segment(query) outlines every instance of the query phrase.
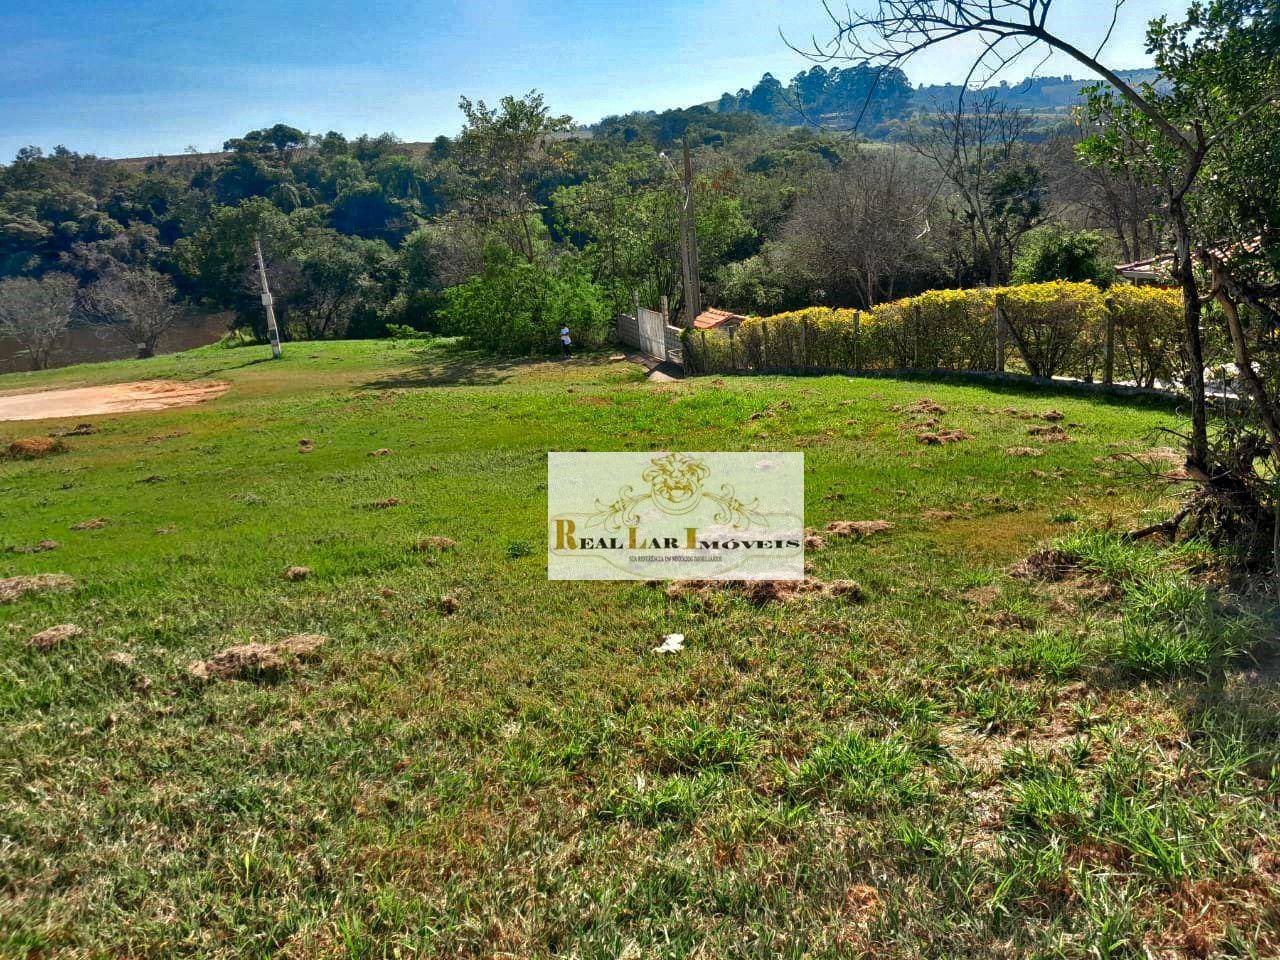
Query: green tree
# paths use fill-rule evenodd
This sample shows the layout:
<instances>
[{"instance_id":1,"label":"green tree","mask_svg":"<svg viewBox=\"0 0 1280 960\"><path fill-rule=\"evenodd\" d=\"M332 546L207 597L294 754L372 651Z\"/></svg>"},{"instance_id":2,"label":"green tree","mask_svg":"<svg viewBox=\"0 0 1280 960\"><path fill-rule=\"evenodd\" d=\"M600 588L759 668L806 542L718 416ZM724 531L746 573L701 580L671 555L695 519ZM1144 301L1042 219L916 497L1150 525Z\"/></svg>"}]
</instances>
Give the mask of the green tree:
<instances>
[{"instance_id":1,"label":"green tree","mask_svg":"<svg viewBox=\"0 0 1280 960\"><path fill-rule=\"evenodd\" d=\"M679 225L681 196L671 168L654 154L638 149L627 160L612 167L603 176L556 192L552 201L559 227L581 244L595 279L607 290L613 309L628 309L634 293L639 293L645 303L656 304L663 294L675 302L680 289ZM740 202L723 181L705 176L695 176L694 211L703 274L711 276L735 246L752 235Z\"/></svg>"},{"instance_id":2,"label":"green tree","mask_svg":"<svg viewBox=\"0 0 1280 960\"><path fill-rule=\"evenodd\" d=\"M527 260L532 261L538 251L532 221L538 216L532 198L532 189L541 167L554 162L553 156L547 149L551 136L571 128L571 117L552 115L540 93L532 91L520 98L506 96L492 109L482 100L474 102L463 96L459 103L467 121L455 144L455 152L461 169L471 182L465 209L471 217L498 236Z\"/></svg>"},{"instance_id":3,"label":"green tree","mask_svg":"<svg viewBox=\"0 0 1280 960\"><path fill-rule=\"evenodd\" d=\"M583 267L568 257L557 262L527 261L504 245L494 243L486 250L484 269L479 275L446 291L446 305L442 313L442 329L447 333L461 336L474 347L498 353L528 355L548 353L556 349L559 328L569 326L575 342L586 347L601 344L608 335L611 315L604 297Z\"/></svg>"},{"instance_id":4,"label":"green tree","mask_svg":"<svg viewBox=\"0 0 1280 960\"><path fill-rule=\"evenodd\" d=\"M1112 278L1112 269L1103 254L1107 247L1107 239L1098 233L1090 230L1074 230L1058 225L1039 228L1026 236L1015 257L1011 281L1020 284L1044 282L1056 280L1093 282L1102 288L1108 286Z\"/></svg>"}]
</instances>

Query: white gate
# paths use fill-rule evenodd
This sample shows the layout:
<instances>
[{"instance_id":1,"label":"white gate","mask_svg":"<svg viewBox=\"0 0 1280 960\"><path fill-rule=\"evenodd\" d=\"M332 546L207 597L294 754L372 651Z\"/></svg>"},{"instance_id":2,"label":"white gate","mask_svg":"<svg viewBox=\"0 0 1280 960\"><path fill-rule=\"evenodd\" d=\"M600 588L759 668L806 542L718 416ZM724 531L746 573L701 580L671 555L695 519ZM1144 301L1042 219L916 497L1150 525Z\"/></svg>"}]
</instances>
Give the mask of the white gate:
<instances>
[{"instance_id":1,"label":"white gate","mask_svg":"<svg viewBox=\"0 0 1280 960\"><path fill-rule=\"evenodd\" d=\"M639 308L637 318L637 324L640 343L639 348L648 355L659 360L667 360L664 316L660 312L643 308Z\"/></svg>"}]
</instances>

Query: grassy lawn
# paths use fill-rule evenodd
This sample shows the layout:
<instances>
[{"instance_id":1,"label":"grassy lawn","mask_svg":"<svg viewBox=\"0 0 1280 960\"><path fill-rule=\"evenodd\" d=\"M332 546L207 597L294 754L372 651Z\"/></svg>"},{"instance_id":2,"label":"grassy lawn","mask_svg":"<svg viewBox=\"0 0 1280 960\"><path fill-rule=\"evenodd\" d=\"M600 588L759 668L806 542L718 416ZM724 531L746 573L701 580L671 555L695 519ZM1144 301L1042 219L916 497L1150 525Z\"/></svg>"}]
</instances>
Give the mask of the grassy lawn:
<instances>
[{"instance_id":1,"label":"grassy lawn","mask_svg":"<svg viewBox=\"0 0 1280 960\"><path fill-rule=\"evenodd\" d=\"M714 957L1270 956L1280 949L1277 743L1280 731L1274 672L1233 659L1223 694L1210 702L1202 674L1220 649L1250 647L1259 627L1207 604L1205 549L1126 545L1098 530L1129 527L1167 507L1167 495L1122 458L1170 442L1156 433L1180 420L1160 405L984 386L837 377L706 379L654 386L632 365L589 356L565 362L497 363L419 343L289 344L283 362L262 362L263 349L207 348L176 356L0 377L0 391L168 377L226 379L225 396L187 409L92 418L98 432L64 439L69 451L40 461L0 461L0 575L68 573L79 585L0 606L0 955L19 957ZM810 556L815 576L858 580L865 597L808 597L759 607L731 591L683 597L640 583L548 583L545 576L546 451L573 450L803 450L808 524L884 518L895 526L866 540L836 539ZM234 644L274 642L300 632L327 636L316 657L236 680L198 680L187 668ZM1010 576L1009 566L1052 537L1065 538L1070 570L1054 582ZM938 423L970 438L938 447L917 442L925 415L898 409L927 397L946 408ZM1071 442L1043 443L1009 407L1033 415L1059 410ZM0 440L67 430L79 419L0 426ZM85 633L42 651L27 638L62 622ZM686 634L686 650L667 657L649 652L671 630ZM414 550L429 535L455 539L452 550ZM46 539L61 545L41 553L2 552Z\"/></svg>"}]
</instances>

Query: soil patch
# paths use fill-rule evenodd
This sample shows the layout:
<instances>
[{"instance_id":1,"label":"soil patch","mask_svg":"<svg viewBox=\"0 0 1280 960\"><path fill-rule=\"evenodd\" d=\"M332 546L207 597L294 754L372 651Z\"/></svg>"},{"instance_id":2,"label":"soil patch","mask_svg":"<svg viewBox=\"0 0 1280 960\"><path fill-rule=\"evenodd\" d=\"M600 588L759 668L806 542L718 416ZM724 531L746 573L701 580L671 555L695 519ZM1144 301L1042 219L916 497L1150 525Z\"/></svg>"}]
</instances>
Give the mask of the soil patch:
<instances>
[{"instance_id":1,"label":"soil patch","mask_svg":"<svg viewBox=\"0 0 1280 960\"><path fill-rule=\"evenodd\" d=\"M187 382L154 380L122 384L0 395L0 420L38 420L65 417L152 411L195 404L220 396L230 385L219 381Z\"/></svg>"}]
</instances>

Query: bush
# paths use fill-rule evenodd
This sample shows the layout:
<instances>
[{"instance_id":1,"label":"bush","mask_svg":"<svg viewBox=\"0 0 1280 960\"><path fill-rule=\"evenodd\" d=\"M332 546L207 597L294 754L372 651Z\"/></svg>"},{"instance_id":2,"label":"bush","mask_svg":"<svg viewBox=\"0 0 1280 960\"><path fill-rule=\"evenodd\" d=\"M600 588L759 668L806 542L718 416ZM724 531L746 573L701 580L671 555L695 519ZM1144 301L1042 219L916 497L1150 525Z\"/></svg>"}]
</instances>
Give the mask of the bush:
<instances>
[{"instance_id":1,"label":"bush","mask_svg":"<svg viewBox=\"0 0 1280 960\"><path fill-rule=\"evenodd\" d=\"M1105 304L1099 290L1090 283L1051 282L1002 288L996 298L1004 315L1011 340L1033 376L1050 377L1071 371L1090 380L1098 363L1105 321Z\"/></svg>"},{"instance_id":2,"label":"bush","mask_svg":"<svg viewBox=\"0 0 1280 960\"><path fill-rule=\"evenodd\" d=\"M871 329L879 333L891 367L901 369L993 369L995 358L995 331L993 319L993 292L989 287L967 290L938 290L878 306L872 310Z\"/></svg>"},{"instance_id":3,"label":"bush","mask_svg":"<svg viewBox=\"0 0 1280 960\"><path fill-rule=\"evenodd\" d=\"M578 265L567 259L554 264L527 261L496 245L486 251L484 269L479 275L445 291L446 304L441 315L441 326L444 333L463 337L470 346L494 352L529 355L552 352L558 347L558 330L567 324L577 345L590 346L602 344L609 333L609 312L602 292Z\"/></svg>"},{"instance_id":4,"label":"bush","mask_svg":"<svg viewBox=\"0 0 1280 960\"><path fill-rule=\"evenodd\" d=\"M934 291L877 306L869 311L812 307L748 321L735 331L685 331L685 364L691 372L807 369L838 370L942 369L988 371L996 368L995 305L999 302L1006 320L1005 350L1007 363L1038 376L1071 375L1089 380L1102 372L1108 312L1115 322L1115 375L1148 386L1156 379L1173 379L1180 366L1176 346L1182 311L1179 291L1116 285L1105 295L1092 284L1057 281L1008 287Z\"/></svg>"},{"instance_id":5,"label":"bush","mask_svg":"<svg viewBox=\"0 0 1280 960\"><path fill-rule=\"evenodd\" d=\"M1116 284L1107 293L1107 305L1115 325L1116 375L1136 382L1144 386L1152 386L1158 380L1172 383L1181 375L1183 366L1179 349L1183 329L1181 292L1176 289L1128 284Z\"/></svg>"},{"instance_id":6,"label":"bush","mask_svg":"<svg viewBox=\"0 0 1280 960\"><path fill-rule=\"evenodd\" d=\"M1028 284L1054 281L1091 282L1103 287L1111 282L1113 272L1102 256L1107 244L1106 238L1095 231L1085 230L1076 231L1051 226L1032 231L1023 242L1014 263L1012 279L1015 284Z\"/></svg>"}]
</instances>

